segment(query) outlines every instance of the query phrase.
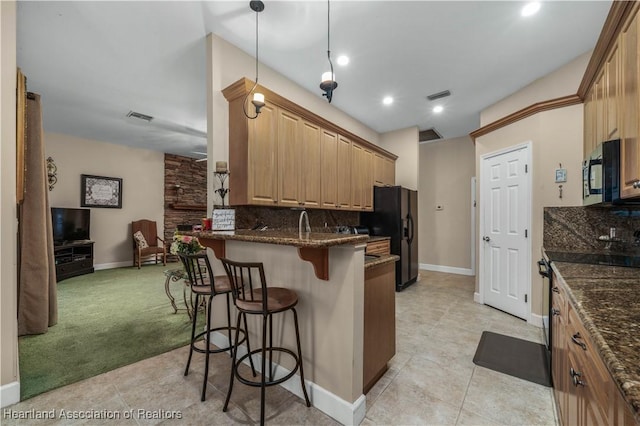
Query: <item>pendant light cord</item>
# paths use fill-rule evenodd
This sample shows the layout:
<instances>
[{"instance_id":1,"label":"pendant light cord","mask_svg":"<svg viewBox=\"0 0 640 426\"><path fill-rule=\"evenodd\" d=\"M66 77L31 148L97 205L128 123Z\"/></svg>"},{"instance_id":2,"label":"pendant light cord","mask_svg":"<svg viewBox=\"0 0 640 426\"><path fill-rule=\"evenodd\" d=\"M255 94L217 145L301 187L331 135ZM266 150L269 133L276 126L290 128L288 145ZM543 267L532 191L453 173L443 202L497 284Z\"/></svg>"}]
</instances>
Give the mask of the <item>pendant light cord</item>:
<instances>
[{"instance_id":1,"label":"pendant light cord","mask_svg":"<svg viewBox=\"0 0 640 426\"><path fill-rule=\"evenodd\" d=\"M327 41L327 50L328 60L330 65L331 79L332 83L334 81L334 77L333 66L331 59L330 52L330 0L327 0L328 7L327 8L327 25L328 29L327 34L328 34Z\"/></svg>"},{"instance_id":2,"label":"pendant light cord","mask_svg":"<svg viewBox=\"0 0 640 426\"><path fill-rule=\"evenodd\" d=\"M256 58L255 69L256 75L255 82L251 90L247 93L243 102L243 111L245 116L250 119L255 119L258 115L257 111L254 117L248 115L247 108L247 101L250 95L256 88L258 84L258 76L259 48L258 39L259 41L259 36L258 17L259 11L255 11L256 19Z\"/></svg>"}]
</instances>

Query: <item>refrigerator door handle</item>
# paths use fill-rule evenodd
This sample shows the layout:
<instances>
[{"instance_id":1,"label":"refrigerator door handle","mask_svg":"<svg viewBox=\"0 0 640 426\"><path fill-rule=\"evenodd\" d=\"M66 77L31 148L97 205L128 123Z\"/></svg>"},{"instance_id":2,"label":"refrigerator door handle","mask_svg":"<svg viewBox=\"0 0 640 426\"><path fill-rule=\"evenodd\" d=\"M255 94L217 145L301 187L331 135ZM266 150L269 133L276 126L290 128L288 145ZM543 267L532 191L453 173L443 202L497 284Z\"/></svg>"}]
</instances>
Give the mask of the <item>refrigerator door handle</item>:
<instances>
[{"instance_id":1,"label":"refrigerator door handle","mask_svg":"<svg viewBox=\"0 0 640 426\"><path fill-rule=\"evenodd\" d=\"M408 215L408 223L410 232L409 233L408 240L409 244L411 244L413 240L414 236L414 223L413 219L411 215Z\"/></svg>"}]
</instances>

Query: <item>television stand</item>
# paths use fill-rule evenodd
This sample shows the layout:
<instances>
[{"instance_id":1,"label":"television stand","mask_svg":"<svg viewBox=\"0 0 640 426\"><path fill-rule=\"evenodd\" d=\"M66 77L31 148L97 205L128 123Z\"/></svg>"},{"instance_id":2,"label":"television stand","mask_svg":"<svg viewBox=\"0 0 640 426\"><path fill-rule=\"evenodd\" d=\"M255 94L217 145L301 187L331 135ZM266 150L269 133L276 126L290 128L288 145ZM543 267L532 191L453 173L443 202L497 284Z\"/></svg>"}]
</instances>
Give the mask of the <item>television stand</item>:
<instances>
[{"instance_id":1,"label":"television stand","mask_svg":"<svg viewBox=\"0 0 640 426\"><path fill-rule=\"evenodd\" d=\"M78 241L66 241L61 244L54 246L54 254L56 269L56 281L58 282L71 277L82 275L94 272L93 259L93 248L94 242L89 240L80 240Z\"/></svg>"}]
</instances>

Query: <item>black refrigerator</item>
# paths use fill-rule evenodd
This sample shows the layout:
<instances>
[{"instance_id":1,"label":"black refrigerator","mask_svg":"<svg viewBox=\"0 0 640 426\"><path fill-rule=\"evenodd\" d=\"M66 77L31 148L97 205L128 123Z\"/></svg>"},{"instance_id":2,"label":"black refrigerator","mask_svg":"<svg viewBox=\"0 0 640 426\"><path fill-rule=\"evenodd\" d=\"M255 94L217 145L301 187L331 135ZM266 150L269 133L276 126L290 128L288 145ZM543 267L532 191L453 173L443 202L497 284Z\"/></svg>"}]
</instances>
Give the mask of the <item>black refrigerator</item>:
<instances>
[{"instance_id":1,"label":"black refrigerator","mask_svg":"<svg viewBox=\"0 0 640 426\"><path fill-rule=\"evenodd\" d=\"M416 281L418 274L418 221L417 208L418 204L417 191L407 189L400 186L392 186L388 187L374 187L374 212L361 213L361 225L368 227L371 236L390 236L391 253L400 256L400 260L396 264L396 291L402 290Z\"/></svg>"}]
</instances>

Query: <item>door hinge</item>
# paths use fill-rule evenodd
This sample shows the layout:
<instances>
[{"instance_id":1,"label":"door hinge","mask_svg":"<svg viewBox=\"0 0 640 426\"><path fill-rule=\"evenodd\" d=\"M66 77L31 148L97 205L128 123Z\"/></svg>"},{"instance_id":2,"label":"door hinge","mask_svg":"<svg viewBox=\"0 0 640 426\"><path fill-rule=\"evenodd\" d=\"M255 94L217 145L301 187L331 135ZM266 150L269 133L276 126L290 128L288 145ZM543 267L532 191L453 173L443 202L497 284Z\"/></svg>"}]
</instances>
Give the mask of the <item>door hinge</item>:
<instances>
[{"instance_id":1,"label":"door hinge","mask_svg":"<svg viewBox=\"0 0 640 426\"><path fill-rule=\"evenodd\" d=\"M526 294L525 293L524 298L525 303L529 302L528 301L528 295Z\"/></svg>"},{"instance_id":2,"label":"door hinge","mask_svg":"<svg viewBox=\"0 0 640 426\"><path fill-rule=\"evenodd\" d=\"M528 164L525 164L525 173L528 173Z\"/></svg>"},{"instance_id":3,"label":"door hinge","mask_svg":"<svg viewBox=\"0 0 640 426\"><path fill-rule=\"evenodd\" d=\"M528 238L528 231L526 228L524 234L525 238Z\"/></svg>"}]
</instances>

